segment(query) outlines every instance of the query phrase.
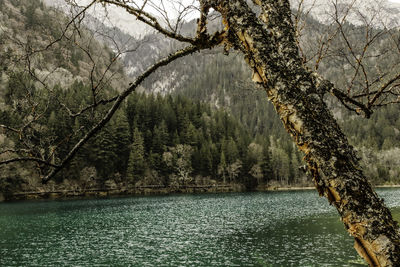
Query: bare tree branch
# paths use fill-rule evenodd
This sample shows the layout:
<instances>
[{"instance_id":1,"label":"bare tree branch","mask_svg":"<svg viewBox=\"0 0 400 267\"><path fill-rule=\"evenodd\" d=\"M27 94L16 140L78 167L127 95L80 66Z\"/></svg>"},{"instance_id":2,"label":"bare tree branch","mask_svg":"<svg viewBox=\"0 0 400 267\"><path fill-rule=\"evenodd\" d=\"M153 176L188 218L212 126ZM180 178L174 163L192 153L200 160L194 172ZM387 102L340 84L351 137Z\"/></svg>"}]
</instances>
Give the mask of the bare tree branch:
<instances>
[{"instance_id":1,"label":"bare tree branch","mask_svg":"<svg viewBox=\"0 0 400 267\"><path fill-rule=\"evenodd\" d=\"M190 46L178 51L161 60L152 66L140 76L136 79L134 83L120 94L113 105L108 111L106 115L82 138L76 144L70 151L66 157L62 160L61 164L42 179L42 183L46 183L53 177L74 157L78 150L108 122L112 117L123 101L131 93L151 74L159 68L166 65L171 62L181 57L188 55L205 48L206 47L193 46ZM210 48L214 46L219 44L222 40L217 38L208 44Z\"/></svg>"},{"instance_id":2,"label":"bare tree branch","mask_svg":"<svg viewBox=\"0 0 400 267\"><path fill-rule=\"evenodd\" d=\"M59 168L61 166L53 164L48 162L48 161L38 158L32 157L17 157L19 158L14 158L2 161L0 161L0 165L4 165L17 162L24 162L22 161L35 162L41 164L47 165L47 166L55 168Z\"/></svg>"},{"instance_id":3,"label":"bare tree branch","mask_svg":"<svg viewBox=\"0 0 400 267\"><path fill-rule=\"evenodd\" d=\"M121 7L125 9L129 13L137 17L138 20L141 21L150 26L159 32L173 39L177 40L181 42L188 43L195 45L196 41L195 39L188 37L182 35L177 33L176 29L168 30L161 26L156 17L155 17L149 13L144 11L143 8L136 8L120 0L101 0L102 3L106 3ZM169 19L170 18L166 17L168 23Z\"/></svg>"}]
</instances>

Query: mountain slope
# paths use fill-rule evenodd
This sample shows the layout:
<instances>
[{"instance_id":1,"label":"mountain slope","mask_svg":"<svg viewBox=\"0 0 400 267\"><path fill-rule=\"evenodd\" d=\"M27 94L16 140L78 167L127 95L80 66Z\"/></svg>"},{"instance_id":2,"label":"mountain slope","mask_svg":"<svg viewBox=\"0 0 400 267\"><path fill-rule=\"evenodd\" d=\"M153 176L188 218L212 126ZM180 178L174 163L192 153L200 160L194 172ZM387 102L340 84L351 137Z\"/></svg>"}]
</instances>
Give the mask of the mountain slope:
<instances>
[{"instance_id":1,"label":"mountain slope","mask_svg":"<svg viewBox=\"0 0 400 267\"><path fill-rule=\"evenodd\" d=\"M339 18L345 15L347 16L349 21L354 25L363 25L366 21L377 27L385 26L390 28L393 27L400 27L400 4L393 3L386 0L358 0L354 1L344 0L340 0L335 2L326 0L302 0L304 13L309 11L309 10L314 19L328 25L334 22L335 5L337 8ZM295 8L299 5L300 0L291 0L292 7Z\"/></svg>"},{"instance_id":2,"label":"mountain slope","mask_svg":"<svg viewBox=\"0 0 400 267\"><path fill-rule=\"evenodd\" d=\"M0 180L0 193L12 194L18 191L29 191L86 190L90 188L118 188L122 191L135 186L168 186L172 188L183 186L222 184L227 189L238 185L250 188L270 182L293 183L303 183L304 174L300 173L297 168L301 156L293 150L293 145L283 146L275 140L271 142L255 136L233 116L224 110L216 108L221 103L211 106L198 100L179 96L159 96L136 93L131 95L105 127L83 147L72 161L47 185L40 185L40 178L50 170L49 166L42 163L58 164L81 138L104 116L111 104L106 102L96 109L92 108L95 97L113 97L119 89L116 85L129 82L117 63L112 69L118 81L103 82L101 91L95 86L107 65L107 61L113 61L116 53L107 48L105 35L91 35L91 30L81 27L79 32L66 32L66 37L43 50L38 51L60 35L57 26L68 21L59 11L47 7L36 1L16 1L2 0L1 21L5 29L0 48L7 62L2 61L2 91L0 113L0 160L22 157L34 157L42 160L11 165L1 165ZM171 72L184 73L185 83L197 68L206 66L209 59L202 55L204 63L195 64L199 57L192 57L176 62L179 69L163 68ZM24 54L28 46L36 52ZM129 37L119 32L121 39ZM163 75L162 70L152 78ZM88 51L83 45L89 45Z\"/></svg>"},{"instance_id":3,"label":"mountain slope","mask_svg":"<svg viewBox=\"0 0 400 267\"><path fill-rule=\"evenodd\" d=\"M250 78L251 72L241 56L232 51L228 57L218 50L198 53L178 60L154 73L142 85L141 90L150 94L138 96L122 109L100 136L87 146L82 153L58 179L70 181L73 176L80 186L84 186L82 178L86 175L99 178L97 184L105 186L108 178L114 181L123 180L128 171L135 168L135 164L128 164L130 145L143 145L142 153L134 153L132 157L145 159L148 164L141 174L146 175L148 184L159 182L155 173L163 172L167 184L173 173L172 165L161 168L164 156L183 154L176 145L190 145L193 153L191 159L193 175L208 176L225 181L225 171L217 166L231 167L231 174L250 187L267 182L276 183L302 182L304 175L299 172L300 158L271 105L266 100L265 92L256 87ZM34 73L39 77L46 77L53 96L47 107L41 99L46 94L34 94L34 100L42 104L34 111L41 110L44 115L37 120L28 143L35 151L35 155L46 158L52 157L56 161L64 156L81 134L80 129L88 130L106 109L100 109L99 113L88 113L77 119L71 118L54 100L61 100L74 111L92 102L93 82L89 77L93 71L95 83L108 61L112 61L121 49L121 63L116 64L112 70L118 76L103 85L103 97L113 95L116 89L124 86L161 57L180 47L176 42L154 33L138 38L129 35L117 28L110 27L91 17L87 17L90 29L82 29L82 36L77 40L97 56L93 62L69 40L55 44L49 51L34 56ZM0 124L13 118L14 126L21 122L16 114L29 114L32 110L26 104L24 90L32 88L41 88L20 65L4 63L17 61L7 56L24 50L28 43L25 36L29 36L31 47L38 47L59 36L61 27L68 20L55 10L46 8L38 2L1 0L1 23L5 25L2 35L13 38L2 38L1 54L5 59L2 63L3 91ZM398 152L400 121L394 114L399 111L397 106L385 109L366 122L345 111L337 102L331 101L333 110L352 141L365 155L365 166L369 176L376 182L397 182L400 175L399 158L390 156ZM347 85L349 78L345 75L348 67L346 63L332 57L321 64L319 71L338 85ZM313 44L316 36L322 34L329 27L311 18L302 45ZM386 56L384 69L398 66L398 57ZM363 29L349 25L353 32L352 41L359 41ZM36 129L42 129L48 139L39 142L36 138ZM343 50L342 44L338 38L332 45L332 51ZM164 139L162 149L152 143L164 136L167 131L169 137ZM3 173L3 181L8 179L15 170L11 168ZM1 137L2 145L13 145L11 141ZM370 164L381 154L385 161ZM185 23L185 31L193 28L194 23ZM26 189L35 187L38 183L27 180L34 185L24 185ZM52 153L54 147L61 148L59 154ZM12 99L19 96L20 103L13 103ZM371 57L371 66L379 63ZM310 48L306 53L312 55L314 47ZM21 177L33 176L24 172ZM124 71L129 74L131 78L124 77ZM203 159L211 164L204 166ZM68 136L72 132L76 133L75 137ZM21 46L15 46L16 39ZM135 132L138 137L132 141ZM206 172L207 167L213 172ZM270 170L266 174L263 169Z\"/></svg>"},{"instance_id":4,"label":"mountain slope","mask_svg":"<svg viewBox=\"0 0 400 267\"><path fill-rule=\"evenodd\" d=\"M271 135L274 140L280 139L287 143L291 142L272 108L267 102L264 93L259 91L250 80L251 73L241 57L232 52L228 57L218 53L203 52L185 58L173 63L150 77L143 85L148 92L167 94L182 94L209 104L214 107L222 107L229 111L245 125L254 136L262 136L267 140ZM364 120L349 113L334 100L331 103L333 111L348 134L353 144L357 146L366 153L387 154L394 153L400 141L398 124L400 120L394 119L390 121L383 119L400 110L398 106L383 108L376 113L371 120ZM341 88L346 88L352 78L348 62L342 59L339 52L348 50L339 35L333 41L329 51L330 57L320 63L318 71ZM394 50L386 54L388 43L393 41L386 35L370 46L370 55L365 58L366 72L373 78L377 70L390 73L391 70L396 70L400 65L399 53ZM330 30L330 26L320 22L326 18L318 12L326 11L325 6L319 6L315 12L317 19L309 18L307 22L309 27L305 31L301 43L307 56L311 58L317 48L312 45L318 43L319 36L323 36L324 32ZM382 177L380 170L368 163L371 161L365 160L368 175L377 181L396 181L399 170L397 166L398 160L387 164L390 173ZM365 38L365 32L363 28L357 25L357 17L349 17L356 25L347 24L350 42L362 45ZM157 47L167 47L162 44L166 39L161 37L158 44L153 44L151 53L160 55L168 51ZM394 13L397 17L396 9L384 3L382 17L393 18L387 15ZM360 9L358 15L373 12L377 9L366 10ZM171 41L167 49L176 48L177 44ZM361 124L366 131L353 127ZM355 46L356 53L364 48ZM391 33L395 36L399 34L394 29ZM146 63L146 56L139 64ZM374 54L382 55L378 60ZM376 17L376 22L381 18ZM378 129L386 129L382 132ZM377 164L383 166L383 162ZM375 30L371 29L372 35Z\"/></svg>"}]
</instances>

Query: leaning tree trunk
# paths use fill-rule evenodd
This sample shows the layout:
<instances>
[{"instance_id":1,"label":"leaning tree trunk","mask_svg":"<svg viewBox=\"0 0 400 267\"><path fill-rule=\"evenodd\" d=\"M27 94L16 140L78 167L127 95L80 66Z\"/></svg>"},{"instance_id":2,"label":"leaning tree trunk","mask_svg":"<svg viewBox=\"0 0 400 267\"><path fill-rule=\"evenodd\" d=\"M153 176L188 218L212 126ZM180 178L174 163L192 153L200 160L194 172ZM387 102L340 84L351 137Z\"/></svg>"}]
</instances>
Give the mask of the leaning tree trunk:
<instances>
[{"instance_id":1,"label":"leaning tree trunk","mask_svg":"<svg viewBox=\"0 0 400 267\"><path fill-rule=\"evenodd\" d=\"M347 230L355 239L355 248L362 257L372 266L400 266L400 231L390 212L384 205L383 200L378 197L369 184L362 171L354 151L324 102L320 93L322 89L312 74L304 67L300 58L294 35L294 29L291 19L291 12L288 0L252 0L262 9L260 18L250 9L245 0L208 0L209 5L222 14L224 24L228 33L226 44L240 50L245 56L246 60L254 72L252 79L263 85L271 102L274 106L288 132L292 135L299 149L305 153L305 158L318 190L322 194L336 207Z\"/></svg>"}]
</instances>

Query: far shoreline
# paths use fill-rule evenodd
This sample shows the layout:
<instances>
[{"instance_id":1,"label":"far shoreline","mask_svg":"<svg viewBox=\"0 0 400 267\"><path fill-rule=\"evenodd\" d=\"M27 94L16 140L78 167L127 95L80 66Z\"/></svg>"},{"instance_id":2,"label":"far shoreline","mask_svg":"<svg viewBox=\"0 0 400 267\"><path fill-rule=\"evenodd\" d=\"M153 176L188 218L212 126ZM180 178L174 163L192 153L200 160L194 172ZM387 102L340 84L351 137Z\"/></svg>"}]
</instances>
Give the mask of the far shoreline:
<instances>
[{"instance_id":1,"label":"far shoreline","mask_svg":"<svg viewBox=\"0 0 400 267\"><path fill-rule=\"evenodd\" d=\"M312 186L299 187L299 186L290 186L286 187L277 187L269 188L265 190L260 190L260 192L267 191L265 192L272 191L287 191L306 190L315 190L316 188ZM397 185L374 185L371 187L376 188L400 188L400 184L395 184Z\"/></svg>"},{"instance_id":2,"label":"far shoreline","mask_svg":"<svg viewBox=\"0 0 400 267\"><path fill-rule=\"evenodd\" d=\"M127 191L115 189L87 190L71 191L45 192L47 191L27 192L19 192L7 195L0 192L0 202L6 202L40 200L56 200L79 199L107 198L110 197L132 197L165 195L178 194L204 194L211 193L215 194L226 193L255 192L276 192L312 190L317 190L312 186L274 186L257 188L253 190L247 190L243 185L237 184L229 184L231 185L217 186L192 187L180 188L148 188L136 190L129 190ZM396 184L397 185L377 185L372 187L381 189L388 188L400 188L400 185Z\"/></svg>"},{"instance_id":3,"label":"far shoreline","mask_svg":"<svg viewBox=\"0 0 400 267\"><path fill-rule=\"evenodd\" d=\"M373 186L373 188L400 188L400 185L376 185L378 186Z\"/></svg>"}]
</instances>

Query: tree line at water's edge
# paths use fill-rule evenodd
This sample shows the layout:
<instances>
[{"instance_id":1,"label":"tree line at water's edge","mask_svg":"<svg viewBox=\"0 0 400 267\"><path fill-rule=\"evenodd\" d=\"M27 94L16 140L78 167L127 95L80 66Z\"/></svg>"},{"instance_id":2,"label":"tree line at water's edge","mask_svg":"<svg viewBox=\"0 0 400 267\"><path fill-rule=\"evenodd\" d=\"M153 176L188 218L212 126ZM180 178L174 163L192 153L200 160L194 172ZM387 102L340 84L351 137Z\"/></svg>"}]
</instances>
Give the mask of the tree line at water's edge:
<instances>
[{"instance_id":1,"label":"tree line at water's edge","mask_svg":"<svg viewBox=\"0 0 400 267\"><path fill-rule=\"evenodd\" d=\"M95 137L57 177L56 182L82 187L121 186L131 187L136 186L159 185L171 187L194 185L224 184L233 183L245 185L250 190L258 186L276 183L283 185L306 183L304 173L299 170L301 163L301 155L290 145L271 139L266 139L258 135L254 136L231 115L221 109L212 109L209 105L180 96L176 97L169 96L165 97L136 93L129 97L123 107L100 134ZM41 120L40 138L33 135L31 141L57 143L59 151L68 152L72 144L81 137L78 131L92 126L94 113L76 119L65 115L54 100ZM28 175L23 165L9 165L1 175L0 191L18 191L29 188L37 174L32 173ZM76 82L67 90L56 87L57 95L62 97L65 103L72 107L81 105L86 101L90 101L91 90L81 82ZM17 86L22 86L21 77L17 75L10 79L8 90L5 95L6 103L12 106L10 93L15 98L19 91ZM19 125L20 115L3 110L0 114L0 121L9 125ZM53 158L66 156L61 154L53 154ZM49 147L49 151L41 151L50 155L53 148ZM35 94L41 95L40 89L36 89ZM70 139L71 133L78 133Z\"/></svg>"},{"instance_id":2,"label":"tree line at water's edge","mask_svg":"<svg viewBox=\"0 0 400 267\"><path fill-rule=\"evenodd\" d=\"M76 188L129 187L155 185L178 188L184 186L234 183L243 185L248 189L295 185L303 186L311 183L302 170L302 156L287 139L286 135L279 137L271 134L269 138L250 131L232 115L222 109L216 109L207 104L191 100L182 96L163 96L141 93L134 93L100 134L95 137L57 177L56 184L65 189ZM389 142L396 142L398 135L392 133L391 129L400 122L395 115L397 111L394 107L385 109L385 115L379 113L366 123L360 124L356 118L349 123L343 123L344 130L351 133L351 139L362 148L365 170L373 178L372 183L379 184L389 182L396 183L398 175L397 154L398 148L393 145L387 147ZM40 132L32 134L31 142L49 143L48 151L37 152L52 156L54 161L64 156L81 136L79 132L92 126L97 113L89 114L75 118L65 114L55 100L39 122ZM28 172L25 164L36 164L35 162L6 166L0 175L0 188L2 192L28 191L40 186L38 176L40 172ZM77 108L90 101L91 90L81 82L76 82L69 88L63 89L57 85L54 89L68 106ZM10 78L4 98L7 105L13 105L12 99L25 96L21 93L29 78L17 74ZM20 125L21 116L17 113L5 110L0 112L0 122L9 125ZM53 143L58 144L59 154L51 154ZM33 93L39 96L43 93L40 88L35 88ZM5 142L14 142L11 138ZM41 166L41 172L47 167Z\"/></svg>"}]
</instances>

